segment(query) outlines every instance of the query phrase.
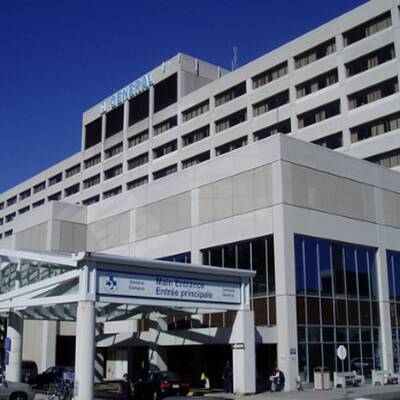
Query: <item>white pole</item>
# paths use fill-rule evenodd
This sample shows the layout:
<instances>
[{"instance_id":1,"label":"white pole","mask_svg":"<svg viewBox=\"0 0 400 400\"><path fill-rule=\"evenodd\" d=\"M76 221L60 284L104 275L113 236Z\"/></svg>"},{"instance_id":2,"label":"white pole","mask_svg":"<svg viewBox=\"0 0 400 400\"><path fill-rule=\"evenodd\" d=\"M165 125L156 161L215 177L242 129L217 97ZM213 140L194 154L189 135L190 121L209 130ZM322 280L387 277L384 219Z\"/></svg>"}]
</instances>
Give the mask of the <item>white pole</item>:
<instances>
[{"instance_id":1,"label":"white pole","mask_svg":"<svg viewBox=\"0 0 400 400\"><path fill-rule=\"evenodd\" d=\"M7 336L11 342L11 348L9 354L9 363L6 367L6 380L13 382L21 382L22 353L23 333L23 317L19 314L14 312L10 312L9 315L7 329Z\"/></svg>"},{"instance_id":2,"label":"white pole","mask_svg":"<svg viewBox=\"0 0 400 400\"><path fill-rule=\"evenodd\" d=\"M94 369L95 347L95 301L79 301L77 311L76 336L75 372L75 386L74 391L76 400L94 400Z\"/></svg>"}]
</instances>

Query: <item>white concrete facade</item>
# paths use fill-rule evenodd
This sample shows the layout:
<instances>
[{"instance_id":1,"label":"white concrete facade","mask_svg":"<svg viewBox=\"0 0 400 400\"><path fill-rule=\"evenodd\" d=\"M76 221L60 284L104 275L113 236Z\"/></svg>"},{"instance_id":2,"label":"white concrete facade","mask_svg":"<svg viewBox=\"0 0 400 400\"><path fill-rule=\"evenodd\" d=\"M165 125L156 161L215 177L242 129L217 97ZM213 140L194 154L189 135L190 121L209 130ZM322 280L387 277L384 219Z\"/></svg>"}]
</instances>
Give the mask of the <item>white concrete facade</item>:
<instances>
[{"instance_id":1,"label":"white concrete facade","mask_svg":"<svg viewBox=\"0 0 400 400\"><path fill-rule=\"evenodd\" d=\"M83 139L81 152L10 190L0 196L3 238L0 247L57 251L93 251L140 257L157 258L190 252L192 263L202 263L205 249L272 235L275 266L275 286L274 290L276 322L266 325L252 323L252 315L240 315L235 322L255 331L255 340L244 345L276 344L276 360L286 376L286 390L294 390L299 369L296 305L295 234L373 247L376 251L382 368L393 369L393 350L386 254L387 250L400 251L400 176L395 165L392 170L361 160L400 148L400 133L396 127L363 140L352 141L352 128L400 112L400 94L396 92L350 110L348 97L382 82L399 77L400 37L399 0L373 0L231 73L184 55L179 55L152 71L155 84L177 72L178 89L177 102L156 113L153 109L154 86L149 89L149 117L131 126L128 119L129 103L125 101L124 125L121 131L105 139L106 114L102 114L100 103L83 114L83 138L88 124L101 117L102 141L87 150ZM199 317L200 327L170 332L165 321L155 329L141 330L137 321L105 325L104 331L108 336L97 342L98 347L113 347L128 358L128 349L144 343L152 346L151 362L163 369L169 364L161 348L171 346L230 345L238 342L233 327L203 327L203 317ZM396 57L353 76L347 76L347 64L392 43ZM343 33L388 12L391 20L390 25L346 47ZM338 74L338 81L301 98L296 97L299 85L335 68ZM337 100L341 103L337 115L301 128L299 120L304 113ZM55 336L35 348L24 345L24 357L37 360L44 369L55 357ZM301 68L295 67L299 55L331 39L335 39L336 51ZM259 102L285 90L289 90L289 102L260 115L254 115L254 106ZM258 74L286 61L288 67L285 75L257 88L252 85ZM257 141L257 131L290 120L290 133ZM222 92L245 81L246 93L217 107L215 98ZM216 122L240 110L246 110L247 120L217 133ZM332 151L308 143L327 137L341 131L342 145ZM209 111L183 123L183 111L209 100ZM209 124L209 136L185 146L183 136ZM254 363L253 355L243 359L240 349L233 349L233 361L237 376L242 373L236 367ZM154 136L154 126L176 115L178 126ZM43 205L20 215L6 223L5 217L41 199L47 200ZM209 160L183 169L183 161L209 150ZM177 139L177 149L157 158L153 149ZM245 137L244 145L225 154L218 154L220 146ZM148 163L128 170L128 160L148 152ZM129 148L129 138L148 129L148 139ZM44 181L45 189L20 201L20 194ZM154 172L176 164L176 173L154 180ZM104 171L121 164L123 172L115 177L105 180ZM100 173L100 183L84 190L83 181ZM129 191L127 183L145 176L148 182ZM121 143L123 151L106 159L106 150ZM77 193L65 198L65 189L78 182L81 186ZM85 161L100 153L100 163L85 169ZM78 163L81 171L66 179L65 171ZM121 193L104 200L104 192L121 186ZM98 194L100 202L86 207L81 202ZM111 361L106 368L115 371L127 360ZM47 202L48 196L62 191L61 202ZM60 172L63 179L49 188L49 179ZM57 334L68 334L68 326L57 322ZM16 202L7 206L7 201L16 197ZM246 386L246 392L256 390ZM38 353L47 355L38 359Z\"/></svg>"}]
</instances>

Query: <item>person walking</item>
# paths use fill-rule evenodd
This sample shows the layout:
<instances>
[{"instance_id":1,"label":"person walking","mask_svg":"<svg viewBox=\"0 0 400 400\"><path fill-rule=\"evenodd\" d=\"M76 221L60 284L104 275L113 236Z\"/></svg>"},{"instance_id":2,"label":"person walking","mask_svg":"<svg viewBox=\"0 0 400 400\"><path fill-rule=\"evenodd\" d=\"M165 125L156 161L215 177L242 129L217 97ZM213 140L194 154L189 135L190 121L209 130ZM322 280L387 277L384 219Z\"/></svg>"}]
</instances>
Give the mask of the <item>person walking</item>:
<instances>
[{"instance_id":1,"label":"person walking","mask_svg":"<svg viewBox=\"0 0 400 400\"><path fill-rule=\"evenodd\" d=\"M128 374L124 372L122 380L120 383L119 392L122 396L122 400L131 400L133 393L133 385L129 378Z\"/></svg>"},{"instance_id":2,"label":"person walking","mask_svg":"<svg viewBox=\"0 0 400 400\"><path fill-rule=\"evenodd\" d=\"M224 388L226 393L233 393L233 371L229 361L227 361L224 369L223 374Z\"/></svg>"}]
</instances>

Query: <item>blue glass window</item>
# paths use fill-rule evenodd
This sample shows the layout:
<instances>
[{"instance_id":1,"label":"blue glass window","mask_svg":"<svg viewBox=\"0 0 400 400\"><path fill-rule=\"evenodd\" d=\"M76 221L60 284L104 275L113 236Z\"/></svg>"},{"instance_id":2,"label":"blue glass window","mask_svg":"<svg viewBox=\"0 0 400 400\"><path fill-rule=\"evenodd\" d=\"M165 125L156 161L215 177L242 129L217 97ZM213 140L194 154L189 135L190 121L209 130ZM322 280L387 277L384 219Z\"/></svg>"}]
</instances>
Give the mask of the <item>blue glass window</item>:
<instances>
[{"instance_id":1,"label":"blue glass window","mask_svg":"<svg viewBox=\"0 0 400 400\"><path fill-rule=\"evenodd\" d=\"M303 241L301 237L296 235L295 240L295 253L296 275L296 283L297 293L303 294L305 291L303 261Z\"/></svg>"},{"instance_id":2,"label":"blue glass window","mask_svg":"<svg viewBox=\"0 0 400 400\"><path fill-rule=\"evenodd\" d=\"M318 279L317 251L317 241L311 238L307 238L305 242L305 264L306 282L306 286L307 294L317 294L319 290Z\"/></svg>"},{"instance_id":3,"label":"blue glass window","mask_svg":"<svg viewBox=\"0 0 400 400\"><path fill-rule=\"evenodd\" d=\"M328 241L324 241L320 240L318 243L319 257L320 279L320 286L322 295L332 296L332 272L331 263L330 244Z\"/></svg>"}]
</instances>

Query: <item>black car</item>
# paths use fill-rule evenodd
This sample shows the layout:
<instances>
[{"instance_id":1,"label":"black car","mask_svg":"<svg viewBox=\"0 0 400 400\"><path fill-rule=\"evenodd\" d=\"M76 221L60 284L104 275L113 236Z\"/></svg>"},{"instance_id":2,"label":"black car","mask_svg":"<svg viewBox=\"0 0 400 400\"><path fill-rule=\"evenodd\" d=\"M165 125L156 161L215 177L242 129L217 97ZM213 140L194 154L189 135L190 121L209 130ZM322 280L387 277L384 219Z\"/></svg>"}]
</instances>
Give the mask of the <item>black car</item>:
<instances>
[{"instance_id":1,"label":"black car","mask_svg":"<svg viewBox=\"0 0 400 400\"><path fill-rule=\"evenodd\" d=\"M24 360L22 362L22 381L31 384L35 384L36 382L37 377L38 373L38 369L36 364L34 361Z\"/></svg>"},{"instance_id":2,"label":"black car","mask_svg":"<svg viewBox=\"0 0 400 400\"><path fill-rule=\"evenodd\" d=\"M58 366L54 366L49 368L44 372L40 374L38 374L36 379L36 383L38 387L45 387L51 384L51 383L55 383L58 382L63 378L64 374L73 375L75 370L71 367Z\"/></svg>"},{"instance_id":3,"label":"black car","mask_svg":"<svg viewBox=\"0 0 400 400\"><path fill-rule=\"evenodd\" d=\"M177 373L169 371L150 371L144 379L141 379L134 384L134 397L155 400L159 400L169 396L185 396L189 391L189 383L181 381L179 376Z\"/></svg>"}]
</instances>

